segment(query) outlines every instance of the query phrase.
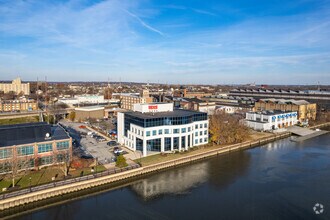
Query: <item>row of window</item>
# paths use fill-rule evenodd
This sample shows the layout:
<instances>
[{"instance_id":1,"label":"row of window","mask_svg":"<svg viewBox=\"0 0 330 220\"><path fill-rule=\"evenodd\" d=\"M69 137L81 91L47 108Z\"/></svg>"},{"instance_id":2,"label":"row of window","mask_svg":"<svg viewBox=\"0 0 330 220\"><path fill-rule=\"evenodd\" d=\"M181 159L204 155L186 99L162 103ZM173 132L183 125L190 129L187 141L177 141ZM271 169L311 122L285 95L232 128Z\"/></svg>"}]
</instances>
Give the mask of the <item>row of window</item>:
<instances>
[{"instance_id":1,"label":"row of window","mask_svg":"<svg viewBox=\"0 0 330 220\"><path fill-rule=\"evenodd\" d=\"M32 146L23 146L17 147L17 154L18 156L22 156L33 155L34 153L34 146L30 145ZM49 144L39 144L38 147L38 153L50 152L53 151L52 143L47 143ZM0 159L11 158L13 154L13 149L9 149L11 148L7 149L0 149ZM69 149L69 145L70 146L68 141L64 141L62 142L57 142L56 144L57 150L60 150Z\"/></svg>"},{"instance_id":2,"label":"row of window","mask_svg":"<svg viewBox=\"0 0 330 220\"><path fill-rule=\"evenodd\" d=\"M152 133L152 136L156 136L157 134L159 135L163 134L163 130L161 129L159 129L157 133L157 130L153 130L152 132L150 131L146 131L146 135L147 137L151 136ZM198 136L198 132L202 137L203 133L205 134L203 135L207 135L207 130L204 130L204 132L203 131L198 131L200 132L196 131L195 134L197 136ZM189 131L190 133L191 129L189 126L187 130L187 128L181 128L181 133L186 133L188 129L188 133ZM173 129L173 134L178 134L180 133L180 129ZM164 129L164 134L170 134L170 129Z\"/></svg>"},{"instance_id":3,"label":"row of window","mask_svg":"<svg viewBox=\"0 0 330 220\"><path fill-rule=\"evenodd\" d=\"M204 142L203 142L203 138L199 138L201 139L195 139L195 144L201 143L204 143L208 142L208 138L204 138Z\"/></svg>"},{"instance_id":4,"label":"row of window","mask_svg":"<svg viewBox=\"0 0 330 220\"><path fill-rule=\"evenodd\" d=\"M207 132L209 131L205 130L204 129L204 133L203 131L198 131L200 132L196 131L195 134L195 136L202 136L204 135L202 134L207 135Z\"/></svg>"}]
</instances>

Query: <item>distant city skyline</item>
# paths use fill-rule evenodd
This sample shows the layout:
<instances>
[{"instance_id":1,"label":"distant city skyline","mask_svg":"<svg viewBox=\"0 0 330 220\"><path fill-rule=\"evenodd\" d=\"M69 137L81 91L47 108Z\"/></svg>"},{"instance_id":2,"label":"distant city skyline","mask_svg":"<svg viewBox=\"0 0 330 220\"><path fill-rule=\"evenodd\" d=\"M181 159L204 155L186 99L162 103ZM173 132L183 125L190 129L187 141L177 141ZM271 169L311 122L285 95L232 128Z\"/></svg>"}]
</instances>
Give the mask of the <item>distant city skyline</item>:
<instances>
[{"instance_id":1,"label":"distant city skyline","mask_svg":"<svg viewBox=\"0 0 330 220\"><path fill-rule=\"evenodd\" d=\"M0 0L0 80L11 80L19 76L24 81L36 81L37 77L42 81L47 75L47 81L106 81L141 82L179 84L244 84L248 83L265 84L330 84L330 4L329 0L311 1L296 0L290 1L179 1L171 4L166 1L141 1L113 0L105 1L87 0L55 1L10 1Z\"/></svg>"}]
</instances>

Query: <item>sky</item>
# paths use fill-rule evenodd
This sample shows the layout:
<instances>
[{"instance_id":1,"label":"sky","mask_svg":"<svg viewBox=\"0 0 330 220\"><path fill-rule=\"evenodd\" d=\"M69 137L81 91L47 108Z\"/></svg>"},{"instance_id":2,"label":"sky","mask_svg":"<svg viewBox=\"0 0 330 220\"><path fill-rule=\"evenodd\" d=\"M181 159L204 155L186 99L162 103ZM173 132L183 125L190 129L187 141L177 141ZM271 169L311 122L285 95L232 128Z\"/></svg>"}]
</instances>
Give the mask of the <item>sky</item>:
<instances>
[{"instance_id":1,"label":"sky","mask_svg":"<svg viewBox=\"0 0 330 220\"><path fill-rule=\"evenodd\" d=\"M180 84L229 84L244 83L271 84L330 84L330 0L238 0L234 1L212 0L178 0L174 1L158 0L71 0L67 1L61 0L0 0L0 80L10 80L18 76L25 80L46 79L50 81L121 81Z\"/></svg>"}]
</instances>

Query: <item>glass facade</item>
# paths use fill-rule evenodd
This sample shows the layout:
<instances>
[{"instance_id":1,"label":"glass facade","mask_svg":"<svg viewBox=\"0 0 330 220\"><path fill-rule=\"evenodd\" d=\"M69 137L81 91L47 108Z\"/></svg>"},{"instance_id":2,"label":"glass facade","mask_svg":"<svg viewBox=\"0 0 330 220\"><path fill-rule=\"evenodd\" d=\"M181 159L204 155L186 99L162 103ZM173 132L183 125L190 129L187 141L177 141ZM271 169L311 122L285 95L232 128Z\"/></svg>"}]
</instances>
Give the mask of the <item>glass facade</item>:
<instances>
[{"instance_id":1,"label":"glass facade","mask_svg":"<svg viewBox=\"0 0 330 220\"><path fill-rule=\"evenodd\" d=\"M49 152L53 150L52 147L52 143L47 143L49 144L39 144L38 147L38 153L40 153Z\"/></svg>"},{"instance_id":2,"label":"glass facade","mask_svg":"<svg viewBox=\"0 0 330 220\"><path fill-rule=\"evenodd\" d=\"M145 118L139 117L128 114L125 114L124 119L124 134L127 138L127 131L130 130L130 124L133 124L144 128L168 125L182 125L191 123L196 121L200 121L207 120L207 113L203 113L199 112L193 113L189 112L188 111L187 116L177 116L165 117Z\"/></svg>"},{"instance_id":3,"label":"glass facade","mask_svg":"<svg viewBox=\"0 0 330 220\"><path fill-rule=\"evenodd\" d=\"M160 152L161 150L161 140L160 138L156 138L158 139L147 140L147 151L155 151Z\"/></svg>"},{"instance_id":4,"label":"glass facade","mask_svg":"<svg viewBox=\"0 0 330 220\"><path fill-rule=\"evenodd\" d=\"M57 142L56 144L57 150L60 150L69 149L69 141L64 141L62 142Z\"/></svg>"},{"instance_id":5,"label":"glass facade","mask_svg":"<svg viewBox=\"0 0 330 220\"><path fill-rule=\"evenodd\" d=\"M13 150L11 149L0 149L0 159L8 158L12 157Z\"/></svg>"},{"instance_id":6,"label":"glass facade","mask_svg":"<svg viewBox=\"0 0 330 220\"><path fill-rule=\"evenodd\" d=\"M138 138L136 138L136 150L143 151L143 140L142 140Z\"/></svg>"},{"instance_id":7,"label":"glass facade","mask_svg":"<svg viewBox=\"0 0 330 220\"><path fill-rule=\"evenodd\" d=\"M166 137L164 140L164 150L167 151L171 151L171 138Z\"/></svg>"},{"instance_id":8,"label":"glass facade","mask_svg":"<svg viewBox=\"0 0 330 220\"><path fill-rule=\"evenodd\" d=\"M183 136L181 138L181 147L182 149L186 147L185 146L186 140L185 142L186 138L187 137Z\"/></svg>"},{"instance_id":9,"label":"glass facade","mask_svg":"<svg viewBox=\"0 0 330 220\"><path fill-rule=\"evenodd\" d=\"M34 153L34 146L20 146L22 147L17 147L17 154L18 156L33 155Z\"/></svg>"},{"instance_id":10,"label":"glass facade","mask_svg":"<svg viewBox=\"0 0 330 220\"><path fill-rule=\"evenodd\" d=\"M179 149L179 137L174 137L173 140L173 149Z\"/></svg>"}]
</instances>

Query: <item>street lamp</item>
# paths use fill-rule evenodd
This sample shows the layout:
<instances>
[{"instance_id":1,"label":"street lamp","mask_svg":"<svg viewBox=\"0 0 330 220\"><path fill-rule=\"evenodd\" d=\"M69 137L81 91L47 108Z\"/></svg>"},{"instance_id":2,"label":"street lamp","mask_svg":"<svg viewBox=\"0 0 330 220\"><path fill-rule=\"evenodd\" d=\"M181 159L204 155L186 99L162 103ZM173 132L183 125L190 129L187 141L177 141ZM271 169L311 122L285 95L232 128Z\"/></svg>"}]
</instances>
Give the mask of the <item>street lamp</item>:
<instances>
[{"instance_id":1,"label":"street lamp","mask_svg":"<svg viewBox=\"0 0 330 220\"><path fill-rule=\"evenodd\" d=\"M31 179L33 178L29 177L29 183L30 193L31 191Z\"/></svg>"}]
</instances>

